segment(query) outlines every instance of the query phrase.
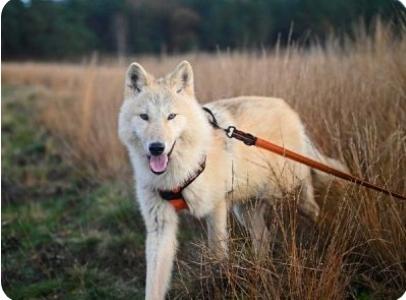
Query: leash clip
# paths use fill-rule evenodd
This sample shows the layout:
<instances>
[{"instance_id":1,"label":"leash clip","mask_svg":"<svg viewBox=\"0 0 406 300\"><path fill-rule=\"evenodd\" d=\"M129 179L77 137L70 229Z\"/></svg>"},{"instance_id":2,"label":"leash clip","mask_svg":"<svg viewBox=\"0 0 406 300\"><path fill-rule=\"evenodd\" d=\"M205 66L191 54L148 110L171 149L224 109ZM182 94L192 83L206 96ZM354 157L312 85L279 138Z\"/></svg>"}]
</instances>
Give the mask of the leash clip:
<instances>
[{"instance_id":1,"label":"leash clip","mask_svg":"<svg viewBox=\"0 0 406 300\"><path fill-rule=\"evenodd\" d=\"M234 130L235 132L236 128L235 126L230 126L225 130L227 137L232 138L233 138Z\"/></svg>"},{"instance_id":2,"label":"leash clip","mask_svg":"<svg viewBox=\"0 0 406 300\"><path fill-rule=\"evenodd\" d=\"M254 136L250 134L239 130L234 126L230 126L226 129L225 130L227 137L232 138L238 139L244 143L249 146L255 145L257 138Z\"/></svg>"}]
</instances>

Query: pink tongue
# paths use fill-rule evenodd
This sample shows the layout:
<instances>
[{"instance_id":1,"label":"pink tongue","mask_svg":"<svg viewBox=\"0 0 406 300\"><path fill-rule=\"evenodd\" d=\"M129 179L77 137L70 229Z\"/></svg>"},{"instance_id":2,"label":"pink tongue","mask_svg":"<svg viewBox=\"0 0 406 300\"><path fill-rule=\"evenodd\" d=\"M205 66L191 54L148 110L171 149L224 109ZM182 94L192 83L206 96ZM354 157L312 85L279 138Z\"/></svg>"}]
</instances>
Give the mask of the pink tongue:
<instances>
[{"instance_id":1,"label":"pink tongue","mask_svg":"<svg viewBox=\"0 0 406 300\"><path fill-rule=\"evenodd\" d=\"M157 173L159 173L165 171L167 167L168 161L168 157L166 154L162 154L158 156L151 156L149 162L151 170Z\"/></svg>"}]
</instances>

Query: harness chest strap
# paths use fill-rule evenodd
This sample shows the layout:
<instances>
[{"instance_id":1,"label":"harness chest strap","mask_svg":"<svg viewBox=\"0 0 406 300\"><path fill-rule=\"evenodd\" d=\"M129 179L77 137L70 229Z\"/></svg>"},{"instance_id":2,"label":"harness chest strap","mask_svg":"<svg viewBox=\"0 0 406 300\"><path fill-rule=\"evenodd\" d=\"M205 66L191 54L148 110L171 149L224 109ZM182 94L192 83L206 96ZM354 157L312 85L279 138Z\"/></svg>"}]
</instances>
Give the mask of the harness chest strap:
<instances>
[{"instance_id":1,"label":"harness chest strap","mask_svg":"<svg viewBox=\"0 0 406 300\"><path fill-rule=\"evenodd\" d=\"M195 174L191 177L181 186L175 188L171 190L158 190L159 194L160 194L161 198L167 201L175 208L176 212L178 212L184 209L188 209L188 205L186 201L183 196L182 191L188 186L204 171L206 163L206 158L205 156L200 164L198 169ZM201 108L208 113L212 118L215 121L215 117L211 110L205 107ZM209 122L213 127L215 129L220 129L216 122L209 120Z\"/></svg>"},{"instance_id":2,"label":"harness chest strap","mask_svg":"<svg viewBox=\"0 0 406 300\"><path fill-rule=\"evenodd\" d=\"M171 190L158 190L159 194L160 194L161 198L167 201L175 208L176 212L178 212L184 209L188 209L188 206L182 194L182 191L187 187L204 171L206 164L206 157L204 157L204 158L200 164L198 169L195 173L195 174L185 181L182 185L175 188Z\"/></svg>"}]
</instances>

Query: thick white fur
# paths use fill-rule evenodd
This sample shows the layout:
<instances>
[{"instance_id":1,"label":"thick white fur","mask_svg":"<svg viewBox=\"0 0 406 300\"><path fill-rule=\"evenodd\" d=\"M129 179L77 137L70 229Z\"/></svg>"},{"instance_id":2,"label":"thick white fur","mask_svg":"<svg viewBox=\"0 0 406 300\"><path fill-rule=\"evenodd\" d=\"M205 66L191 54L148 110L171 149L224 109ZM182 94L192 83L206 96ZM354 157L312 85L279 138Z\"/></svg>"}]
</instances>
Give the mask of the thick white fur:
<instances>
[{"instance_id":1,"label":"thick white fur","mask_svg":"<svg viewBox=\"0 0 406 300\"><path fill-rule=\"evenodd\" d=\"M238 141L226 138L224 132L212 128L208 121L208 115L202 109L194 95L192 68L189 63L184 61L170 74L163 78L155 79L138 64L132 63L127 72L124 102L119 115L119 135L128 150L135 176L136 195L145 223L147 231L146 253L147 265L146 299L164 299L170 280L173 262L177 244L176 236L178 224L178 216L173 207L159 196L158 189L172 189L180 185L196 171L202 158L206 156L206 169L183 193L190 209L189 213L199 218L207 217L209 245L220 259L227 255L227 213L229 208L233 207L241 223L249 227L255 242L263 239L266 231L262 208L255 209L255 220L250 220L245 206L248 200L255 198L267 201L280 195L282 190L291 190L302 185L303 199L300 204L304 212L316 220L319 213L319 208L313 197L313 188L309 168L272 153L253 147L249 147ZM217 101L206 105L212 110L221 126L234 125L240 129L269 140L287 148L323 161L332 163L311 146L303 125L296 112L283 99L259 97L239 97ZM150 171L147 157L149 143L157 141L164 143L166 153L170 150L170 146L176 141L166 172L160 175L155 175ZM149 121L143 120L138 116L144 113L149 115ZM166 118L171 113L177 113L173 121ZM333 162L343 168L338 161Z\"/></svg>"}]
</instances>

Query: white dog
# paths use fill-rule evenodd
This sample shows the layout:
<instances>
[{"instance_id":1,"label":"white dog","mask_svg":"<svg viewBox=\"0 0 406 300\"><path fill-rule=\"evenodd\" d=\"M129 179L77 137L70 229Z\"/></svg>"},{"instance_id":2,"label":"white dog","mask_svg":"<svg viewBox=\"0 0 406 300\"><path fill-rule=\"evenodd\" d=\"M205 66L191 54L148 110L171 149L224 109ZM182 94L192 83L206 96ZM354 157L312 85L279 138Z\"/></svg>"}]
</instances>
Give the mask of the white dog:
<instances>
[{"instance_id":1,"label":"white dog","mask_svg":"<svg viewBox=\"0 0 406 300\"><path fill-rule=\"evenodd\" d=\"M215 129L208 121L211 117L200 105L195 97L192 67L188 62L182 61L171 74L157 80L136 63L131 64L127 72L125 86L125 99L119 115L119 136L128 149L135 176L136 194L147 230L146 252L147 266L146 299L164 299L169 284L177 242L178 213L165 195L165 191L175 191L184 188L177 196L181 195L187 205L189 213L199 218L207 217L209 245L220 259L227 255L227 211L232 206L241 223L248 227L257 249L266 232L263 211L259 208L254 212L255 218L251 219L241 207L252 198L268 200L281 194L281 190L291 190L302 185L301 209L315 220L320 210L314 199L310 168L263 150L247 146L239 141L228 139L223 131ZM339 168L346 169L340 162L323 156L311 146L303 125L296 112L281 99L260 97L239 97L206 104L222 127L232 125L292 150L314 158Z\"/></svg>"}]
</instances>

